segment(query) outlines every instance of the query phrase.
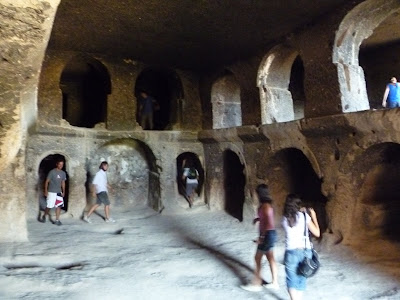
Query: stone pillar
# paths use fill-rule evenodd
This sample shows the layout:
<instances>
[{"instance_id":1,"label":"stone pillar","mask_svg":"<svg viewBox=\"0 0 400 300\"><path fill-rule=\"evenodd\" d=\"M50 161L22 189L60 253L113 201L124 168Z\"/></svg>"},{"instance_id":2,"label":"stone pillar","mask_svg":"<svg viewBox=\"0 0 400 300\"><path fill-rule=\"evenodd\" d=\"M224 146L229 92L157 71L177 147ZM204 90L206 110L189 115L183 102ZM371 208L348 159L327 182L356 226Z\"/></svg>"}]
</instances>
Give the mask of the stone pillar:
<instances>
[{"instance_id":1,"label":"stone pillar","mask_svg":"<svg viewBox=\"0 0 400 300\"><path fill-rule=\"evenodd\" d=\"M41 64L47 44L59 0L38 1L8 0L0 0L0 13L2 22L8 25L0 27L0 120L0 212L0 242L27 241L27 232L25 212L26 206L25 153L25 143L27 136L27 130L32 127L36 119L36 91Z\"/></svg>"},{"instance_id":2,"label":"stone pillar","mask_svg":"<svg viewBox=\"0 0 400 300\"><path fill-rule=\"evenodd\" d=\"M60 86L60 81L61 75L65 66L68 62L72 55L73 54L56 54L51 51L47 51L46 58L45 58L41 72L41 79L39 83L38 94L38 120L41 122L45 122L54 125L60 125L62 117L62 109L63 105L62 100L62 92Z\"/></svg>"},{"instance_id":3,"label":"stone pillar","mask_svg":"<svg viewBox=\"0 0 400 300\"><path fill-rule=\"evenodd\" d=\"M111 82L111 93L108 97L107 108L107 129L112 130L134 130L138 123L136 120L136 100L134 94L134 83L136 79L134 75L133 67L128 64L130 62L125 62L121 60L120 62L103 62L106 66L110 74Z\"/></svg>"}]
</instances>

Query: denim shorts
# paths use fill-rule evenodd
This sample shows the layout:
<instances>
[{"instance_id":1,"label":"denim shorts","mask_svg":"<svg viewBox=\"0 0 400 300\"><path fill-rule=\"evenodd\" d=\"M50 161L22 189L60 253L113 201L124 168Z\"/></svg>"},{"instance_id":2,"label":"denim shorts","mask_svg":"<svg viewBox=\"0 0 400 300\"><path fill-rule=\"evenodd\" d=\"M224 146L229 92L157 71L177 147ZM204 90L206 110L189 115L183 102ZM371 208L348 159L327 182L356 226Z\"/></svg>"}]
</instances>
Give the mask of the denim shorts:
<instances>
[{"instance_id":1,"label":"denim shorts","mask_svg":"<svg viewBox=\"0 0 400 300\"><path fill-rule=\"evenodd\" d=\"M288 290L290 288L301 291L304 291L306 287L306 278L298 273L298 267L301 261L304 259L305 255L310 258L312 257L312 253L310 249L305 250L303 249L294 249L292 250L286 250L285 253L284 264L285 262L286 281Z\"/></svg>"},{"instance_id":2,"label":"denim shorts","mask_svg":"<svg viewBox=\"0 0 400 300\"><path fill-rule=\"evenodd\" d=\"M258 251L264 253L268 252L269 251L273 248L275 244L277 239L277 235L275 230L269 230L265 232L265 233L263 241L258 245L257 250Z\"/></svg>"},{"instance_id":3,"label":"denim shorts","mask_svg":"<svg viewBox=\"0 0 400 300\"><path fill-rule=\"evenodd\" d=\"M97 194L96 204L100 205L103 204L106 206L111 204L110 203L107 192L104 191Z\"/></svg>"},{"instance_id":4,"label":"denim shorts","mask_svg":"<svg viewBox=\"0 0 400 300\"><path fill-rule=\"evenodd\" d=\"M387 101L387 108L393 108L400 107L400 102L398 101Z\"/></svg>"}]
</instances>

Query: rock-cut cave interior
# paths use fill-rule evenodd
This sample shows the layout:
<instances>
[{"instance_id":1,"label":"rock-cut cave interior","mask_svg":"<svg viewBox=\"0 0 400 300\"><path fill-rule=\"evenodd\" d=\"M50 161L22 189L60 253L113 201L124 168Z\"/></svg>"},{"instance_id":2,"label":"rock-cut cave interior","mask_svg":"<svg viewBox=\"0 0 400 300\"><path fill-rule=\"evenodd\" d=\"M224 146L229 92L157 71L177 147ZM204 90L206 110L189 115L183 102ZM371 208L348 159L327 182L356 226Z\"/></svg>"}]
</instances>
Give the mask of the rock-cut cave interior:
<instances>
[{"instance_id":1,"label":"rock-cut cave interior","mask_svg":"<svg viewBox=\"0 0 400 300\"><path fill-rule=\"evenodd\" d=\"M125 0L117 1L95 0L0 0L0 299L227 299L289 299L285 281L283 211L286 195L294 193L300 196L305 206L314 207L322 234L314 243L323 263L318 275L308 281L304 299L400 299L400 109L381 106L385 88L392 77L400 78L400 0L253 1L237 0ZM253 277L256 226L251 225L259 204L253 193L259 184L268 184L279 238L274 250L278 264L280 290L251 293L237 287ZM46 204L44 185L48 174L60 158L66 174L64 204L61 210L62 226L37 222ZM92 182L101 161L108 161L107 178L113 189L109 191L111 214L117 221L106 225L102 206L92 215L93 224L83 222L82 217L93 205ZM183 168L188 161L198 172L198 184L192 206L185 195ZM154 100L151 114L146 116L142 98L143 91ZM269 280L268 262L263 265L264 279Z\"/></svg>"}]
</instances>

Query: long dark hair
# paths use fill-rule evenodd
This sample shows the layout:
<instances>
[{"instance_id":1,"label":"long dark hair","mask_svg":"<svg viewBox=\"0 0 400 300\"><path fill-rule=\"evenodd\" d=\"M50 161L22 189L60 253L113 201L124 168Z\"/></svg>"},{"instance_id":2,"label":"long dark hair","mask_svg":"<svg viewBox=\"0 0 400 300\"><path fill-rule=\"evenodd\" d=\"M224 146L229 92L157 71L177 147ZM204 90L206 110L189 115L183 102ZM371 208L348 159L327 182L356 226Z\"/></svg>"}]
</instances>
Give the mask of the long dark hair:
<instances>
[{"instance_id":1,"label":"long dark hair","mask_svg":"<svg viewBox=\"0 0 400 300\"><path fill-rule=\"evenodd\" d=\"M292 227L296 224L297 218L297 213L300 209L302 201L301 201L300 197L294 194L289 194L286 198L286 200L284 205L283 216L287 218L289 226Z\"/></svg>"},{"instance_id":2,"label":"long dark hair","mask_svg":"<svg viewBox=\"0 0 400 300\"><path fill-rule=\"evenodd\" d=\"M262 205L262 203L267 203L271 204L272 203L272 199L270 198L269 189L268 191L268 186L265 184L259 184L256 189L257 194L258 194L259 201Z\"/></svg>"}]
</instances>

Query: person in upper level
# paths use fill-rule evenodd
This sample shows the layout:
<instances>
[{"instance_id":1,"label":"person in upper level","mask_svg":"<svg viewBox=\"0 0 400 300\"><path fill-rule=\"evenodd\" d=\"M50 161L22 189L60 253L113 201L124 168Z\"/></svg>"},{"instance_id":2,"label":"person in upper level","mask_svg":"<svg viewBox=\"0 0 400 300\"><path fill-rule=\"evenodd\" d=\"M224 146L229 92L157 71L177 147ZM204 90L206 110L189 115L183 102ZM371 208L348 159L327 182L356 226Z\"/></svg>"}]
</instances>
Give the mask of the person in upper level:
<instances>
[{"instance_id":1,"label":"person in upper level","mask_svg":"<svg viewBox=\"0 0 400 300\"><path fill-rule=\"evenodd\" d=\"M152 97L148 95L145 91L141 91L143 92L140 92L139 104L139 108L140 124L143 130L153 130L154 126L154 111L158 109L159 105L157 101Z\"/></svg>"},{"instance_id":2,"label":"person in upper level","mask_svg":"<svg viewBox=\"0 0 400 300\"><path fill-rule=\"evenodd\" d=\"M400 85L397 81L396 77L392 77L390 80L390 83L387 84L384 94L382 102L382 107L393 108L400 107Z\"/></svg>"}]
</instances>

